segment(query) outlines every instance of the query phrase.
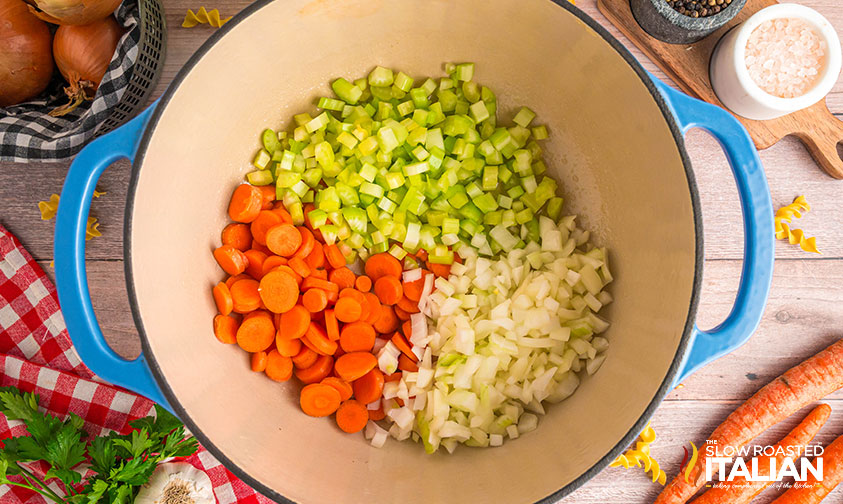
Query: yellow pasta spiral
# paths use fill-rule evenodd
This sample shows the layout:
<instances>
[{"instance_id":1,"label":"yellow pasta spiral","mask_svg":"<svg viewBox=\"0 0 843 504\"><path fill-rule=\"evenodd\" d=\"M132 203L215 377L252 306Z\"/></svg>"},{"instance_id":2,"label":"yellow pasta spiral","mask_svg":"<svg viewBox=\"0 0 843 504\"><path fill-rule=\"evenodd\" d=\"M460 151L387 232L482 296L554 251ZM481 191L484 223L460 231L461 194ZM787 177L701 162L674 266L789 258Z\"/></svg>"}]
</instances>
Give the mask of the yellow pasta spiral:
<instances>
[{"instance_id":1,"label":"yellow pasta spiral","mask_svg":"<svg viewBox=\"0 0 843 504\"><path fill-rule=\"evenodd\" d=\"M630 468L634 466L643 468L646 473L651 471L653 483L658 481L663 486L666 482L666 475L656 460L651 457L650 452L650 445L656 440L656 435L654 429L648 424L644 431L639 436L640 441L637 442L634 449L630 448L624 453L618 456L618 458L610 464L610 467L619 467Z\"/></svg>"},{"instance_id":2,"label":"yellow pasta spiral","mask_svg":"<svg viewBox=\"0 0 843 504\"><path fill-rule=\"evenodd\" d=\"M219 28L232 18L230 16L222 20L217 8L207 11L203 5L196 13L189 9L186 14L183 22L182 27L189 28L196 26L199 24L207 24L212 27Z\"/></svg>"},{"instance_id":3,"label":"yellow pasta spiral","mask_svg":"<svg viewBox=\"0 0 843 504\"><path fill-rule=\"evenodd\" d=\"M790 244L798 244L805 252L820 253L817 247L815 237L807 238L801 229L791 229L787 223L792 223L792 218L801 218L802 214L811 210L810 204L809 206L804 195L799 195L792 203L777 210L774 218L775 226L775 234L777 239L788 239Z\"/></svg>"},{"instance_id":4,"label":"yellow pasta spiral","mask_svg":"<svg viewBox=\"0 0 843 504\"><path fill-rule=\"evenodd\" d=\"M42 220L50 220L56 216L58 206L61 198L56 194L52 194L48 200L39 202L38 205L41 215ZM96 217L88 217L86 228L86 240L89 240L94 237L98 237L102 236L102 232L98 229L99 223ZM96 190L94 190L93 197L98 198L107 193Z\"/></svg>"}]
</instances>

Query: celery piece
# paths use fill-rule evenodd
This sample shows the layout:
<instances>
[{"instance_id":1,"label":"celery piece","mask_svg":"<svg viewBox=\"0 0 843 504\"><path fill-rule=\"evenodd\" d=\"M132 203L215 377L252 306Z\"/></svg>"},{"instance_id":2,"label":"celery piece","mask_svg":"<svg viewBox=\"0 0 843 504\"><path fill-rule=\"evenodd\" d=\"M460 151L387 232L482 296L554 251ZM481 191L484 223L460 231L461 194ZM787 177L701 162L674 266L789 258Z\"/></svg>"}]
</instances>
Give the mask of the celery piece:
<instances>
[{"instance_id":1,"label":"celery piece","mask_svg":"<svg viewBox=\"0 0 843 504\"><path fill-rule=\"evenodd\" d=\"M498 203L501 208L507 209L511 209L512 205L512 199L509 197L505 195L502 194L498 196Z\"/></svg>"},{"instance_id":2,"label":"celery piece","mask_svg":"<svg viewBox=\"0 0 843 504\"><path fill-rule=\"evenodd\" d=\"M526 193L532 193L536 191L537 185L534 175L530 175L525 177L521 177L520 182Z\"/></svg>"},{"instance_id":3,"label":"celery piece","mask_svg":"<svg viewBox=\"0 0 843 504\"><path fill-rule=\"evenodd\" d=\"M498 206L497 202L492 194L487 192L473 199L472 201L479 210L484 213L490 212L496 210Z\"/></svg>"},{"instance_id":4,"label":"celery piece","mask_svg":"<svg viewBox=\"0 0 843 504\"><path fill-rule=\"evenodd\" d=\"M335 187L338 195L343 205L348 206L353 206L359 204L359 198L357 192L352 188L348 185L341 182L337 182L334 187Z\"/></svg>"},{"instance_id":5,"label":"celery piece","mask_svg":"<svg viewBox=\"0 0 843 504\"><path fill-rule=\"evenodd\" d=\"M439 103L441 107L443 112L448 113L454 111L456 107L458 99L455 93L449 90L440 91L438 95Z\"/></svg>"},{"instance_id":6,"label":"celery piece","mask_svg":"<svg viewBox=\"0 0 843 504\"><path fill-rule=\"evenodd\" d=\"M459 208L458 213L463 217L473 220L477 222L482 222L483 216L482 212L471 202L468 202Z\"/></svg>"},{"instance_id":7,"label":"celery piece","mask_svg":"<svg viewBox=\"0 0 843 504\"><path fill-rule=\"evenodd\" d=\"M247 174L246 178L249 183L256 186L261 186L268 185L273 183L273 177L271 171L267 170L257 170Z\"/></svg>"},{"instance_id":8,"label":"celery piece","mask_svg":"<svg viewBox=\"0 0 843 504\"><path fill-rule=\"evenodd\" d=\"M413 88L409 93L412 100L414 104L415 108L422 109L426 109L429 107L430 103L424 89L420 88Z\"/></svg>"},{"instance_id":9,"label":"celery piece","mask_svg":"<svg viewBox=\"0 0 843 504\"><path fill-rule=\"evenodd\" d=\"M494 212L489 212L484 215L483 222L486 225L493 226L501 224L503 211L492 211Z\"/></svg>"},{"instance_id":10,"label":"celery piece","mask_svg":"<svg viewBox=\"0 0 843 504\"><path fill-rule=\"evenodd\" d=\"M377 168L373 165L367 162L363 164L358 173L364 179L368 182L374 182L375 178L377 174Z\"/></svg>"},{"instance_id":11,"label":"celery piece","mask_svg":"<svg viewBox=\"0 0 843 504\"><path fill-rule=\"evenodd\" d=\"M337 137L337 141L341 144L350 149L353 149L360 142L355 136L348 132L342 130Z\"/></svg>"},{"instance_id":12,"label":"celery piece","mask_svg":"<svg viewBox=\"0 0 843 504\"><path fill-rule=\"evenodd\" d=\"M393 244L389 249L388 253L397 259L402 260L408 255L407 251L397 244Z\"/></svg>"},{"instance_id":13,"label":"celery piece","mask_svg":"<svg viewBox=\"0 0 843 504\"><path fill-rule=\"evenodd\" d=\"M524 189L520 186L514 186L507 191L508 196L514 200L519 198L520 197L525 193Z\"/></svg>"},{"instance_id":14,"label":"celery piece","mask_svg":"<svg viewBox=\"0 0 843 504\"><path fill-rule=\"evenodd\" d=\"M400 204L399 207L415 215L420 215L422 204L424 203L425 197L419 190L412 186L407 192Z\"/></svg>"},{"instance_id":15,"label":"celery piece","mask_svg":"<svg viewBox=\"0 0 843 504\"><path fill-rule=\"evenodd\" d=\"M327 110L338 111L342 111L345 106L345 104L342 100L338 100L333 98L321 97L318 102L317 107Z\"/></svg>"},{"instance_id":16,"label":"celery piece","mask_svg":"<svg viewBox=\"0 0 843 504\"><path fill-rule=\"evenodd\" d=\"M342 209L342 214L349 227L356 233L366 233L367 230L368 220L366 213L363 209L353 206L347 206Z\"/></svg>"},{"instance_id":17,"label":"celery piece","mask_svg":"<svg viewBox=\"0 0 843 504\"><path fill-rule=\"evenodd\" d=\"M393 84L389 89L390 89L390 93L392 98L399 100L403 99L406 95L407 93L399 88L397 87Z\"/></svg>"},{"instance_id":18,"label":"celery piece","mask_svg":"<svg viewBox=\"0 0 843 504\"><path fill-rule=\"evenodd\" d=\"M489 138L489 140L495 148L499 151L510 144L511 140L511 136L509 131L505 128L498 128Z\"/></svg>"},{"instance_id":19,"label":"celery piece","mask_svg":"<svg viewBox=\"0 0 843 504\"><path fill-rule=\"evenodd\" d=\"M554 221L558 220L559 216L560 216L563 204L563 198L559 197L553 197L548 200L546 210L547 215Z\"/></svg>"},{"instance_id":20,"label":"celery piece","mask_svg":"<svg viewBox=\"0 0 843 504\"><path fill-rule=\"evenodd\" d=\"M389 214L393 213L397 207L397 204L392 200L385 196L383 196L378 200L377 204L377 208L378 208Z\"/></svg>"},{"instance_id":21,"label":"celery piece","mask_svg":"<svg viewBox=\"0 0 843 504\"><path fill-rule=\"evenodd\" d=\"M426 96L432 95L436 90L437 86L435 82L431 78L427 78L422 84L420 88L424 90Z\"/></svg>"},{"instance_id":22,"label":"celery piece","mask_svg":"<svg viewBox=\"0 0 843 504\"><path fill-rule=\"evenodd\" d=\"M264 149L260 149L256 155L253 161L253 165L260 170L265 170L268 166L271 160L271 155Z\"/></svg>"},{"instance_id":23,"label":"celery piece","mask_svg":"<svg viewBox=\"0 0 843 504\"><path fill-rule=\"evenodd\" d=\"M533 175L541 175L547 172L547 168L544 162L540 159L533 163L531 168Z\"/></svg>"},{"instance_id":24,"label":"celery piece","mask_svg":"<svg viewBox=\"0 0 843 504\"><path fill-rule=\"evenodd\" d=\"M401 144L400 143L395 134L394 129L384 127L377 131L377 142L382 151L389 153Z\"/></svg>"},{"instance_id":25,"label":"celery piece","mask_svg":"<svg viewBox=\"0 0 843 504\"><path fill-rule=\"evenodd\" d=\"M540 228L538 219L534 219L528 222L524 225L527 227L527 238L531 241L538 243L540 239Z\"/></svg>"},{"instance_id":26,"label":"celery piece","mask_svg":"<svg viewBox=\"0 0 843 504\"><path fill-rule=\"evenodd\" d=\"M412 156L421 161L425 161L430 157L430 153L426 150L420 145L412 150ZM428 167L429 170L429 164Z\"/></svg>"},{"instance_id":27,"label":"celery piece","mask_svg":"<svg viewBox=\"0 0 843 504\"><path fill-rule=\"evenodd\" d=\"M503 162L503 157L501 153L497 150L493 150L493 152L487 156L485 156L485 160L487 164L491 164L498 165ZM488 124L488 121L483 123L484 126Z\"/></svg>"},{"instance_id":28,"label":"celery piece","mask_svg":"<svg viewBox=\"0 0 843 504\"><path fill-rule=\"evenodd\" d=\"M293 119L297 126L302 126L311 120L312 120L312 116L309 115L311 114L305 113L300 113L302 114L298 114L294 115Z\"/></svg>"},{"instance_id":29,"label":"celery piece","mask_svg":"<svg viewBox=\"0 0 843 504\"><path fill-rule=\"evenodd\" d=\"M492 166L486 165L483 170L482 183L482 189L486 191L492 191L497 189L498 183L498 176L499 166Z\"/></svg>"},{"instance_id":30,"label":"celery piece","mask_svg":"<svg viewBox=\"0 0 843 504\"><path fill-rule=\"evenodd\" d=\"M403 72L399 72L394 78L394 86L401 90L405 92L409 92L413 85L414 80Z\"/></svg>"},{"instance_id":31,"label":"celery piece","mask_svg":"<svg viewBox=\"0 0 843 504\"><path fill-rule=\"evenodd\" d=\"M496 103L496 97L492 90L485 86L481 86L481 98L484 102L489 103Z\"/></svg>"},{"instance_id":32,"label":"celery piece","mask_svg":"<svg viewBox=\"0 0 843 504\"><path fill-rule=\"evenodd\" d=\"M302 180L302 176L300 173L289 171L279 171L277 174L276 186L283 188L290 188L297 183Z\"/></svg>"},{"instance_id":33,"label":"celery piece","mask_svg":"<svg viewBox=\"0 0 843 504\"><path fill-rule=\"evenodd\" d=\"M281 149L281 143L278 138L276 133L272 129L267 129L262 132L262 143L265 150L269 153L274 153Z\"/></svg>"},{"instance_id":34,"label":"celery piece","mask_svg":"<svg viewBox=\"0 0 843 504\"><path fill-rule=\"evenodd\" d=\"M447 201L453 208L457 209L461 208L469 202L469 198L465 191L463 187L458 186L454 186L450 189L455 189L454 193L450 190L446 193Z\"/></svg>"},{"instance_id":35,"label":"celery piece","mask_svg":"<svg viewBox=\"0 0 843 504\"><path fill-rule=\"evenodd\" d=\"M383 196L384 190L381 186L373 184L374 183L364 182L360 187L360 193L365 194L371 196L375 198L379 198Z\"/></svg>"},{"instance_id":36,"label":"celery piece","mask_svg":"<svg viewBox=\"0 0 843 504\"><path fill-rule=\"evenodd\" d=\"M469 108L471 117L476 123L480 123L488 119L490 115L485 103L481 100L472 104Z\"/></svg>"},{"instance_id":37,"label":"celery piece","mask_svg":"<svg viewBox=\"0 0 843 504\"><path fill-rule=\"evenodd\" d=\"M324 240L327 245L331 245L335 244L337 240L337 236L339 229L336 225L330 224L325 224L318 228L321 233Z\"/></svg>"},{"instance_id":38,"label":"celery piece","mask_svg":"<svg viewBox=\"0 0 843 504\"><path fill-rule=\"evenodd\" d=\"M307 132L311 134L317 131L325 129L328 124L330 120L327 112L324 112L315 118L308 122L304 125Z\"/></svg>"},{"instance_id":39,"label":"celery piece","mask_svg":"<svg viewBox=\"0 0 843 504\"><path fill-rule=\"evenodd\" d=\"M392 70L377 65L368 75L368 82L370 86L383 87L391 86L394 81L394 75Z\"/></svg>"},{"instance_id":40,"label":"celery piece","mask_svg":"<svg viewBox=\"0 0 843 504\"><path fill-rule=\"evenodd\" d=\"M459 81L468 81L472 80L474 72L474 63L463 63L455 65L454 74L454 78Z\"/></svg>"},{"instance_id":41,"label":"celery piece","mask_svg":"<svg viewBox=\"0 0 843 504\"><path fill-rule=\"evenodd\" d=\"M375 136L370 136L358 144L358 151L365 156L374 153L378 148L378 140Z\"/></svg>"},{"instance_id":42,"label":"celery piece","mask_svg":"<svg viewBox=\"0 0 843 504\"><path fill-rule=\"evenodd\" d=\"M454 111L455 114L460 115L467 115L469 112L470 103L467 100L461 99L457 101Z\"/></svg>"},{"instance_id":43,"label":"celery piece","mask_svg":"<svg viewBox=\"0 0 843 504\"><path fill-rule=\"evenodd\" d=\"M514 123L524 128L527 128L536 115L532 110L527 107L522 107L513 119Z\"/></svg>"},{"instance_id":44,"label":"celery piece","mask_svg":"<svg viewBox=\"0 0 843 504\"><path fill-rule=\"evenodd\" d=\"M449 217L444 219L443 218L442 227L442 233L445 234L453 233L454 234L458 233L460 229L460 222L458 219Z\"/></svg>"},{"instance_id":45,"label":"celery piece","mask_svg":"<svg viewBox=\"0 0 843 504\"><path fill-rule=\"evenodd\" d=\"M414 222L408 222L406 228L406 235L403 240L403 244L405 248L412 250L416 249L420 238L419 234L421 229L421 224Z\"/></svg>"},{"instance_id":46,"label":"celery piece","mask_svg":"<svg viewBox=\"0 0 843 504\"><path fill-rule=\"evenodd\" d=\"M340 200L336 189L334 186L330 186L321 190L317 194L317 206L318 208L327 212L337 211L340 207Z\"/></svg>"},{"instance_id":47,"label":"celery piece","mask_svg":"<svg viewBox=\"0 0 843 504\"><path fill-rule=\"evenodd\" d=\"M323 141L314 146L315 157L321 168L325 171L332 169L335 158L333 150L328 142Z\"/></svg>"},{"instance_id":48,"label":"celery piece","mask_svg":"<svg viewBox=\"0 0 843 504\"><path fill-rule=\"evenodd\" d=\"M352 105L356 104L362 96L363 92L360 88L354 85L343 78L337 78L331 85L334 92L340 99Z\"/></svg>"},{"instance_id":49,"label":"celery piece","mask_svg":"<svg viewBox=\"0 0 843 504\"><path fill-rule=\"evenodd\" d=\"M374 118L378 120L383 120L391 118L393 114L393 107L391 103L385 102L380 102L378 105L377 112Z\"/></svg>"},{"instance_id":50,"label":"celery piece","mask_svg":"<svg viewBox=\"0 0 843 504\"><path fill-rule=\"evenodd\" d=\"M502 214L502 221L501 225L505 227L510 227L516 224L515 217L515 211L511 209L509 210L504 210Z\"/></svg>"},{"instance_id":51,"label":"celery piece","mask_svg":"<svg viewBox=\"0 0 843 504\"><path fill-rule=\"evenodd\" d=\"M532 128L532 135L535 140L543 140L549 137L547 129L545 125L539 125Z\"/></svg>"},{"instance_id":52,"label":"celery piece","mask_svg":"<svg viewBox=\"0 0 843 504\"><path fill-rule=\"evenodd\" d=\"M533 220L534 214L532 210L528 208L525 208L515 214L515 220L517 224L524 224L532 220Z\"/></svg>"},{"instance_id":53,"label":"celery piece","mask_svg":"<svg viewBox=\"0 0 843 504\"><path fill-rule=\"evenodd\" d=\"M525 149L518 149L513 154L514 161L513 166L514 170L521 175L527 175L532 173L531 163L532 161L532 157L529 151Z\"/></svg>"},{"instance_id":54,"label":"celery piece","mask_svg":"<svg viewBox=\"0 0 843 504\"><path fill-rule=\"evenodd\" d=\"M431 168L427 162L422 161L403 166L403 171L406 176L410 177L421 174L426 172Z\"/></svg>"},{"instance_id":55,"label":"celery piece","mask_svg":"<svg viewBox=\"0 0 843 504\"><path fill-rule=\"evenodd\" d=\"M485 193L476 182L472 182L466 186L466 192L471 199L478 197Z\"/></svg>"},{"instance_id":56,"label":"celery piece","mask_svg":"<svg viewBox=\"0 0 843 504\"><path fill-rule=\"evenodd\" d=\"M463 96L472 104L478 102L481 98L481 93L480 86L476 83L472 81L467 81L462 83Z\"/></svg>"},{"instance_id":57,"label":"celery piece","mask_svg":"<svg viewBox=\"0 0 843 504\"><path fill-rule=\"evenodd\" d=\"M413 146L420 146L419 144L425 143L428 133L427 128L421 127L417 127L408 134L407 141L408 145Z\"/></svg>"},{"instance_id":58,"label":"celery piece","mask_svg":"<svg viewBox=\"0 0 843 504\"><path fill-rule=\"evenodd\" d=\"M398 104L396 108L397 111L400 116L403 117L407 116L415 110L415 106L412 100L408 100Z\"/></svg>"},{"instance_id":59,"label":"celery piece","mask_svg":"<svg viewBox=\"0 0 843 504\"><path fill-rule=\"evenodd\" d=\"M462 219L460 222L460 229L470 236L474 236L483 231L483 226L479 222L468 219Z\"/></svg>"}]
</instances>

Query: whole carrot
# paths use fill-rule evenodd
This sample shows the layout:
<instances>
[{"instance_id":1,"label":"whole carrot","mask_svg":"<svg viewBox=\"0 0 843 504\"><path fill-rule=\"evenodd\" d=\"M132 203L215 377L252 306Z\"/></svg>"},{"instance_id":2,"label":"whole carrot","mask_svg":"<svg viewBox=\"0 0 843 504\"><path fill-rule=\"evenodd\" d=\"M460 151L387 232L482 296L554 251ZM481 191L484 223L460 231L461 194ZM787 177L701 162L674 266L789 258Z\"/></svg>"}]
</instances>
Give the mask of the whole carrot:
<instances>
[{"instance_id":1,"label":"whole carrot","mask_svg":"<svg viewBox=\"0 0 843 504\"><path fill-rule=\"evenodd\" d=\"M843 338L834 343L824 350L789 370L765 386L739 407L709 436L709 440L716 442L724 450L728 445L737 450L772 426L806 405L818 400L843 387ZM700 459L691 472L686 483L685 473L680 473L668 484L657 498L654 504L684 504L706 483L703 469L706 465L706 454L700 453Z\"/></svg>"},{"instance_id":2,"label":"whole carrot","mask_svg":"<svg viewBox=\"0 0 843 504\"><path fill-rule=\"evenodd\" d=\"M796 459L802 452L802 448L810 442L829 418L832 408L825 403L815 408L786 436L773 447L778 455L757 457L750 463L758 467L764 476L768 476L771 465L775 460L775 467L781 468L787 455L792 455ZM691 503L694 504L740 504L749 503L753 498L770 485L773 481L758 481L750 482L741 476L731 481L723 482L718 486L712 488Z\"/></svg>"},{"instance_id":3,"label":"whole carrot","mask_svg":"<svg viewBox=\"0 0 843 504\"><path fill-rule=\"evenodd\" d=\"M816 458L823 458L823 481L818 481L810 472L805 482L800 482L799 486L793 486L771 504L815 504L821 502L843 479L843 436L840 436L824 449L823 454ZM817 459L815 458L814 463L816 468Z\"/></svg>"}]
</instances>

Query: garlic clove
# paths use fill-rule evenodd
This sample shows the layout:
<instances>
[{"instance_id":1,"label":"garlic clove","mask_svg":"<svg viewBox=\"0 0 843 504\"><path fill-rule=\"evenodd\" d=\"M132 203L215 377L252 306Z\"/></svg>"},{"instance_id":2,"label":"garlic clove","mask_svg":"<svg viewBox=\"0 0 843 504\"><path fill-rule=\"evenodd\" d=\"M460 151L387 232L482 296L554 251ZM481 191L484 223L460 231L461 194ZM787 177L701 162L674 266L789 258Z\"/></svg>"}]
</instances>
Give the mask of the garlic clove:
<instances>
[{"instance_id":1,"label":"garlic clove","mask_svg":"<svg viewBox=\"0 0 843 504\"><path fill-rule=\"evenodd\" d=\"M215 500L212 483L207 474L184 462L161 463L153 473L148 482L144 484L135 499L135 504L215 504Z\"/></svg>"}]
</instances>

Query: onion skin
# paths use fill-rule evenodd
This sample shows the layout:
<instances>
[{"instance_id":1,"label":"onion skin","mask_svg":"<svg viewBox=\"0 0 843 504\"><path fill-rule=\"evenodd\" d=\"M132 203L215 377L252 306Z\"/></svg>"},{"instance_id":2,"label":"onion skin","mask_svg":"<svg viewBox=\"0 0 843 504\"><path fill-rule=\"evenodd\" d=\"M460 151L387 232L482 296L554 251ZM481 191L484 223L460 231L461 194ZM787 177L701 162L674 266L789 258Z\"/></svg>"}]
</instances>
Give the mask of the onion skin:
<instances>
[{"instance_id":1,"label":"onion skin","mask_svg":"<svg viewBox=\"0 0 843 504\"><path fill-rule=\"evenodd\" d=\"M57 65L63 77L72 85L80 81L89 81L92 85L92 91L96 90L105 73L124 30L112 16L105 18L88 25L62 25L57 29L53 42L53 53Z\"/></svg>"},{"instance_id":2,"label":"onion skin","mask_svg":"<svg viewBox=\"0 0 843 504\"><path fill-rule=\"evenodd\" d=\"M51 35L48 25L30 13L27 5L21 0L0 0L0 107L14 105L28 100L42 93L50 82L54 68L51 50Z\"/></svg>"},{"instance_id":3,"label":"onion skin","mask_svg":"<svg viewBox=\"0 0 843 504\"><path fill-rule=\"evenodd\" d=\"M117 8L123 0L31 0L40 11L30 6L30 10L41 19L50 23L64 25L85 25L110 16Z\"/></svg>"}]
</instances>

